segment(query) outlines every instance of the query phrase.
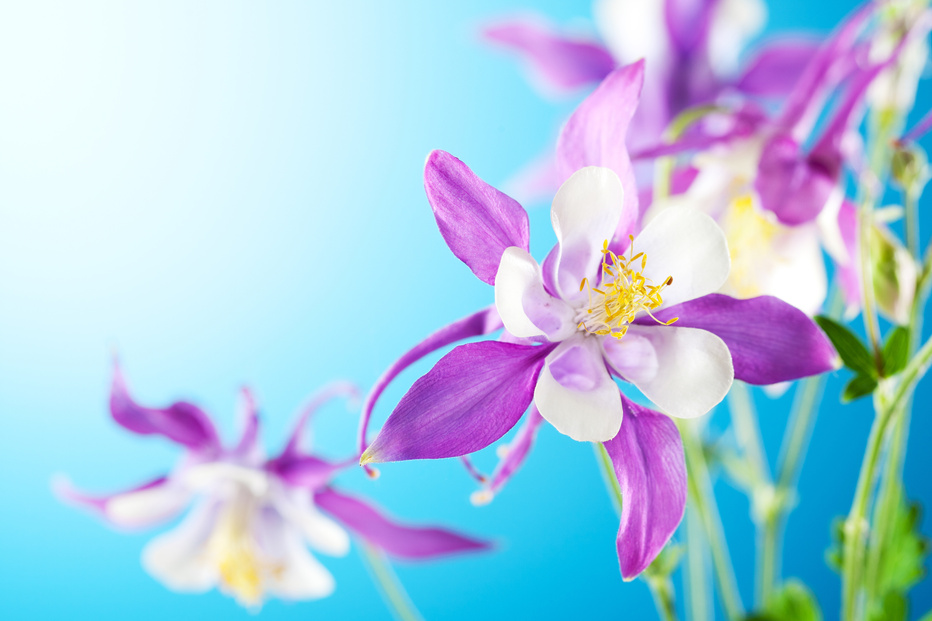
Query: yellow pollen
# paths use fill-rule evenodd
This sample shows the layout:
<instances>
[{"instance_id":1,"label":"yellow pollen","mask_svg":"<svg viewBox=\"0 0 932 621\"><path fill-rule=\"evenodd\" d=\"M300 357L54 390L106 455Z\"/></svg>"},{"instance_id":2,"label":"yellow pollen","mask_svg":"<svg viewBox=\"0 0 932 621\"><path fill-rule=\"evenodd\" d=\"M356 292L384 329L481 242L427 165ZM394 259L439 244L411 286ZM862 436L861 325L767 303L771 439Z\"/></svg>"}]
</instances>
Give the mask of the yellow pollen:
<instances>
[{"instance_id":1,"label":"yellow pollen","mask_svg":"<svg viewBox=\"0 0 932 621\"><path fill-rule=\"evenodd\" d=\"M752 196L745 194L734 199L719 221L720 225L726 236L732 265L725 290L729 294L744 298L753 297L761 294L759 274L762 270L771 271L772 255L763 251L773 246L775 237L783 230L782 226L770 218L757 207Z\"/></svg>"},{"instance_id":2,"label":"yellow pollen","mask_svg":"<svg viewBox=\"0 0 932 621\"><path fill-rule=\"evenodd\" d=\"M588 333L620 339L625 335L631 322L643 311L659 324L670 325L679 318L673 318L665 322L656 319L651 312L663 303L661 291L673 282L672 276L668 276L661 284L654 285L642 275L647 263L647 255L642 252L634 254L634 236L630 236L629 257L618 256L609 249L607 240L603 243L602 282L601 287L593 287L585 277L581 282L580 291L589 288L589 306L577 316L579 329Z\"/></svg>"},{"instance_id":3,"label":"yellow pollen","mask_svg":"<svg viewBox=\"0 0 932 621\"><path fill-rule=\"evenodd\" d=\"M261 605L265 591L265 583L269 577L280 573L283 569L280 565L266 562L262 560L249 532L248 523L248 516L238 509L243 508L234 506L223 513L207 544L208 552L218 571L222 585L226 591L232 593L241 605L251 608Z\"/></svg>"}]
</instances>

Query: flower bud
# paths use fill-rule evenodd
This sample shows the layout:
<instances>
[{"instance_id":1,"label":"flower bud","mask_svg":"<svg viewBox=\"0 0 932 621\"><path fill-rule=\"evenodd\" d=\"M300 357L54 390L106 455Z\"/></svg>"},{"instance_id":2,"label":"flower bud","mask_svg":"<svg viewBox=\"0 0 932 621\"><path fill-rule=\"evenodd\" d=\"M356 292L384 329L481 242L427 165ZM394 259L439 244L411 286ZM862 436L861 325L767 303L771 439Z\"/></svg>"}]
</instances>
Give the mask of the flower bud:
<instances>
[{"instance_id":1,"label":"flower bud","mask_svg":"<svg viewBox=\"0 0 932 621\"><path fill-rule=\"evenodd\" d=\"M918 268L916 262L906 248L887 228L875 225L871 230L870 241L870 253L872 265L874 292L879 311L890 320L899 325L907 325L915 293L918 276Z\"/></svg>"}]
</instances>

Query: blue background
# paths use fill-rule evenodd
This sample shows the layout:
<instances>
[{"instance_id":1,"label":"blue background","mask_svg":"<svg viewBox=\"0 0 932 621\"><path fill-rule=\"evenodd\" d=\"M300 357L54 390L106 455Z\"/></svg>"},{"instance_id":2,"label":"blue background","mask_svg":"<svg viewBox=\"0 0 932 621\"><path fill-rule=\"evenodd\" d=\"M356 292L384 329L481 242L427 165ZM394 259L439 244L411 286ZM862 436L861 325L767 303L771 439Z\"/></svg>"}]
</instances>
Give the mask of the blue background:
<instances>
[{"instance_id":1,"label":"blue background","mask_svg":"<svg viewBox=\"0 0 932 621\"><path fill-rule=\"evenodd\" d=\"M482 23L511 10L536 8L559 22L587 28L590 6L553 0L522 4L488 0L452 4L426 1L70 3L41 1L0 5L0 492L0 603L3 618L185 619L248 617L233 601L218 594L179 596L166 590L139 567L140 550L153 533L115 534L91 516L59 504L49 491L52 474L65 471L82 488L104 491L121 489L167 470L180 452L161 440L131 436L111 422L106 411L111 352L118 351L139 400L156 405L184 397L204 405L230 439L238 386L250 384L261 399L266 447L277 451L303 398L330 379L349 378L366 388L397 355L431 331L492 301L492 292L449 253L435 227L421 187L424 157L434 147L451 151L495 185L547 148L575 101L546 101L528 86L513 60L480 45L475 34ZM546 426L525 469L491 505L476 509L467 502L474 485L454 460L387 465L375 483L353 469L340 476L339 485L368 496L404 520L447 524L500 542L497 553L398 567L398 574L426 618L654 618L653 605L643 582L622 583L613 545L617 524L589 446L573 442ZM812 585L830 619L837 615L839 582L823 561L833 517L847 513L870 423L869 403L835 406L846 373L833 376L805 465L799 505L790 519L784 571ZM261 614L268 618L373 619L388 615L355 550L345 558L322 558L339 585L331 598L307 604L267 603ZM745 602L752 599L753 535L746 498L721 481L717 489ZM826 32L853 6L848 1L771 3L769 29ZM907 471L908 493L922 501L932 500L926 439L932 431L926 387L917 399ZM353 449L356 416L337 405L321 413L314 440L325 455L344 456ZM761 399L763 433L774 462L791 399ZM545 206L532 212L533 252L541 257L553 240ZM390 405L426 366L405 374L376 414L380 424ZM914 617L932 607L932 593L925 582L914 590ZM923 85L918 107L927 109L932 93ZM479 463L489 470L495 457L487 451Z\"/></svg>"}]
</instances>

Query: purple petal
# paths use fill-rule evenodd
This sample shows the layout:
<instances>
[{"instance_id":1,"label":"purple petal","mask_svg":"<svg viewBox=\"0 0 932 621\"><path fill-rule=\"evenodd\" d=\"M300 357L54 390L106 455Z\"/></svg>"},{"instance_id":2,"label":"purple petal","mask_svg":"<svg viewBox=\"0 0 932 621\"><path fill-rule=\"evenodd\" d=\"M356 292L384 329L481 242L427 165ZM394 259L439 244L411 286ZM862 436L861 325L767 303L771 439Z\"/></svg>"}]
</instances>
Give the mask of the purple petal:
<instances>
[{"instance_id":1,"label":"purple petal","mask_svg":"<svg viewBox=\"0 0 932 621\"><path fill-rule=\"evenodd\" d=\"M594 42L560 36L537 19L525 18L505 22L486 28L483 32L484 38L517 53L532 71L549 86L559 91L571 91L583 86L601 81L614 68L616 63L610 53L602 46Z\"/></svg>"},{"instance_id":2,"label":"purple petal","mask_svg":"<svg viewBox=\"0 0 932 621\"><path fill-rule=\"evenodd\" d=\"M811 59L785 102L784 107L777 121L777 125L791 131L795 139L802 140L810 132L817 119L825 99L832 89L851 69L858 35L873 13L877 5L872 2L866 2L846 19Z\"/></svg>"},{"instance_id":3,"label":"purple petal","mask_svg":"<svg viewBox=\"0 0 932 621\"><path fill-rule=\"evenodd\" d=\"M668 417L632 402L623 396L624 422L617 436L604 444L613 465L623 498L621 518L617 540L617 549L622 577L630 581L646 569L667 543L679 524L684 513L687 493L687 476L682 442L676 426Z\"/></svg>"},{"instance_id":4,"label":"purple petal","mask_svg":"<svg viewBox=\"0 0 932 621\"><path fill-rule=\"evenodd\" d=\"M338 397L344 397L352 399L359 399L359 389L349 381L336 381L328 384L312 396L302 409L291 435L279 459L285 459L297 457L302 454L301 441L306 426L315 412L328 401Z\"/></svg>"},{"instance_id":5,"label":"purple petal","mask_svg":"<svg viewBox=\"0 0 932 621\"><path fill-rule=\"evenodd\" d=\"M774 213L780 222L789 226L797 226L815 220L832 197L839 192L838 181L839 167L834 163L829 167L804 156L798 143L789 134L777 134L768 141L763 148L754 187L760 196L762 207Z\"/></svg>"},{"instance_id":6,"label":"purple petal","mask_svg":"<svg viewBox=\"0 0 932 621\"><path fill-rule=\"evenodd\" d=\"M289 485L314 490L324 487L338 471L356 463L356 458L339 463L334 463L312 456L304 456L294 455L288 457L284 456L270 461L266 464L266 469L273 473Z\"/></svg>"},{"instance_id":7,"label":"purple petal","mask_svg":"<svg viewBox=\"0 0 932 621\"><path fill-rule=\"evenodd\" d=\"M838 355L828 339L810 318L801 311L774 297L764 296L742 300L719 294L710 294L654 313L658 321L665 321L678 316L675 326L699 328L715 334L725 342L731 352L734 366L735 378L753 384L771 384L798 379L839 368ZM649 317L646 321L639 319L636 323L654 323Z\"/></svg>"},{"instance_id":8,"label":"purple petal","mask_svg":"<svg viewBox=\"0 0 932 621\"><path fill-rule=\"evenodd\" d=\"M494 341L484 341L459 346L445 356L404 395L375 440L362 456L361 463L454 457L474 452L486 447L510 430L526 410L532 399L536 382L545 358L554 347L512 344Z\"/></svg>"},{"instance_id":9,"label":"purple petal","mask_svg":"<svg viewBox=\"0 0 932 621\"><path fill-rule=\"evenodd\" d=\"M764 97L783 97L790 93L802 75L805 68L817 53L820 46L820 42L813 40L794 40L788 39L774 41L767 44L751 60L743 74L735 83L735 87L744 93Z\"/></svg>"},{"instance_id":10,"label":"purple petal","mask_svg":"<svg viewBox=\"0 0 932 621\"><path fill-rule=\"evenodd\" d=\"M680 54L686 56L692 56L694 61L700 57L705 48L711 25L712 17L717 4L717 0L666 0L664 4L664 16L668 32L672 43Z\"/></svg>"},{"instance_id":11,"label":"purple petal","mask_svg":"<svg viewBox=\"0 0 932 621\"><path fill-rule=\"evenodd\" d=\"M166 477L162 476L127 491L102 496L90 495L74 488L68 480L61 478L53 481L53 490L57 497L67 503L90 508L111 524L118 527L135 529L150 527L168 521L180 513L189 502L190 494Z\"/></svg>"},{"instance_id":12,"label":"purple petal","mask_svg":"<svg viewBox=\"0 0 932 621\"><path fill-rule=\"evenodd\" d=\"M161 435L192 450L204 452L219 450L219 440L215 429L207 414L195 405L187 402L177 402L164 409L146 408L136 403L129 394L119 365L115 363L110 402L111 414L116 423L135 433L144 435L155 434Z\"/></svg>"},{"instance_id":13,"label":"purple petal","mask_svg":"<svg viewBox=\"0 0 932 621\"><path fill-rule=\"evenodd\" d=\"M578 170L587 166L611 167L621 179L625 192L623 213L616 232L616 239L626 239L634 228L638 206L638 190L632 166L625 144L628 127L637 107L644 80L644 60L614 70L580 105L567 122L559 138L557 148L557 161L561 180L565 180Z\"/></svg>"},{"instance_id":14,"label":"purple petal","mask_svg":"<svg viewBox=\"0 0 932 621\"><path fill-rule=\"evenodd\" d=\"M511 443L504 447L504 455L500 460L488 484L481 490L472 496L474 504L484 504L490 501L504 486L523 464L533 445L540 427L544 420L536 407L532 407L519 430Z\"/></svg>"},{"instance_id":15,"label":"purple petal","mask_svg":"<svg viewBox=\"0 0 932 621\"><path fill-rule=\"evenodd\" d=\"M490 549L490 544L439 528L401 526L388 519L371 506L356 498L335 492L330 488L314 494L314 503L321 509L330 514L369 543L380 548L390 555L408 559L423 559L463 552Z\"/></svg>"},{"instance_id":16,"label":"purple petal","mask_svg":"<svg viewBox=\"0 0 932 621\"><path fill-rule=\"evenodd\" d=\"M929 110L924 116L915 126L904 134L898 141L900 143L916 141L927 133L932 127L932 110Z\"/></svg>"},{"instance_id":17,"label":"purple petal","mask_svg":"<svg viewBox=\"0 0 932 621\"><path fill-rule=\"evenodd\" d=\"M448 345L467 338L486 335L501 329L503 325L494 306L489 307L455 322L435 332L404 354L384 372L372 388L367 396L362 410L358 438L358 448L360 456L368 446L366 438L372 412L380 396L395 377L423 357Z\"/></svg>"},{"instance_id":18,"label":"purple petal","mask_svg":"<svg viewBox=\"0 0 932 621\"><path fill-rule=\"evenodd\" d=\"M446 152L435 149L428 157L425 167L425 189L442 236L453 253L469 267L480 280L492 285L502 254L507 247L514 246L529 250L529 227L527 214L519 203L483 181L458 159Z\"/></svg>"}]
</instances>

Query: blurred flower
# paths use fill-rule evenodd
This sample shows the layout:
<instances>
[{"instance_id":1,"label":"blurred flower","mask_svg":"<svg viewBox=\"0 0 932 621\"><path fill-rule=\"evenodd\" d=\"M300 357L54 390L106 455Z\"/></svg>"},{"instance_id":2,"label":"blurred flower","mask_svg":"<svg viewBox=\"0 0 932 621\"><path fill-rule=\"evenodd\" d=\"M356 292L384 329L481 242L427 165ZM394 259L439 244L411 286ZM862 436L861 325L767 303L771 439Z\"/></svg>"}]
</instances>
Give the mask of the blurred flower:
<instances>
[{"instance_id":1,"label":"blurred flower","mask_svg":"<svg viewBox=\"0 0 932 621\"><path fill-rule=\"evenodd\" d=\"M112 525L128 528L152 527L172 519L194 501L194 507L177 527L151 541L142 553L145 570L175 592L202 592L217 586L244 606L257 609L268 596L297 601L328 596L335 587L331 574L309 553L307 546L329 555L345 555L349 548L349 530L373 546L400 558L417 559L486 548L488 544L437 528L413 528L394 523L365 502L335 490L329 480L342 469L357 462L355 457L334 463L308 453L301 447L303 430L316 409L331 397L356 395L356 389L347 383L334 383L316 395L303 410L282 453L266 460L258 442L259 417L251 392L243 390L243 434L233 448L224 448L208 415L192 403L179 402L162 409L139 406L129 395L120 369L116 367L109 407L115 421L133 433L162 435L187 449L173 472L125 492L97 498L75 490L64 480L56 482L56 492L65 500L94 509Z\"/></svg>"}]
</instances>

